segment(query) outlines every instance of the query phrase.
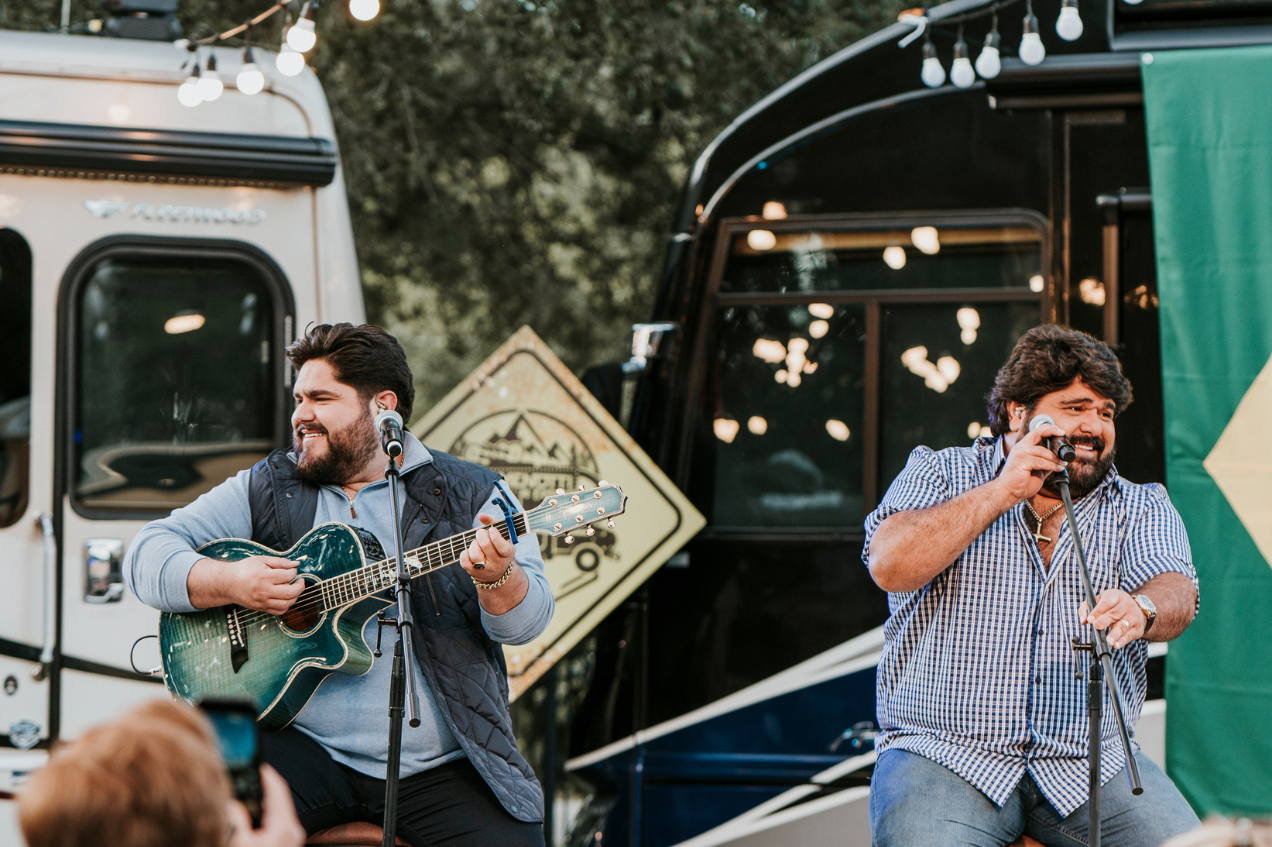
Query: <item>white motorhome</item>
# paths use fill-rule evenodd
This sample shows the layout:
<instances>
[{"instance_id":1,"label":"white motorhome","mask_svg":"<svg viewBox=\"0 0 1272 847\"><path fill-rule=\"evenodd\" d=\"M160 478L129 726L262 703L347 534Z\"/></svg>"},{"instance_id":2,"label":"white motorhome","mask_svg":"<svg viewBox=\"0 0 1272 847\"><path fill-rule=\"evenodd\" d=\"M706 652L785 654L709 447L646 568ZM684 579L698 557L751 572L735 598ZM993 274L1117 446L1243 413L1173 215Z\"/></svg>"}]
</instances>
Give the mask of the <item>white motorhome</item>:
<instances>
[{"instance_id":1,"label":"white motorhome","mask_svg":"<svg viewBox=\"0 0 1272 847\"><path fill-rule=\"evenodd\" d=\"M273 56L257 53L268 80L265 91L250 97L232 87L242 51L218 48L217 61L228 84L222 97L191 109L177 102L185 52L165 42L7 32L0 34L0 371L0 715L0 845L19 844L11 793L26 771L38 766L51 739L68 737L162 691L155 678L134 673L130 656L136 638L156 632L157 614L128 593L120 576L122 553L142 524L190 501L287 439L290 400L283 348L308 322L364 319L353 241L331 116L314 73L286 77L273 72ZM137 647L137 665L147 670L159 655L152 640Z\"/></svg>"}]
</instances>

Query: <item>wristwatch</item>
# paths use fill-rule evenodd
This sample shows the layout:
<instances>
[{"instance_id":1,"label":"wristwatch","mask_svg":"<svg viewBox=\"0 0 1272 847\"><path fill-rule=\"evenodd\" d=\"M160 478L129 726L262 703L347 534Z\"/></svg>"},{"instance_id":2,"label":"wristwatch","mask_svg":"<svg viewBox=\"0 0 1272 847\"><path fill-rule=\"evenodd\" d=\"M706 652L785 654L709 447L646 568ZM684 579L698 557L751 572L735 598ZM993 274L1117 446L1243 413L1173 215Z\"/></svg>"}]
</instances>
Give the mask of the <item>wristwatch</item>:
<instances>
[{"instance_id":1,"label":"wristwatch","mask_svg":"<svg viewBox=\"0 0 1272 847\"><path fill-rule=\"evenodd\" d=\"M1142 594L1133 594L1131 597L1145 616L1146 622L1144 628L1145 635L1150 630L1155 620L1157 612L1154 604L1148 597Z\"/></svg>"}]
</instances>

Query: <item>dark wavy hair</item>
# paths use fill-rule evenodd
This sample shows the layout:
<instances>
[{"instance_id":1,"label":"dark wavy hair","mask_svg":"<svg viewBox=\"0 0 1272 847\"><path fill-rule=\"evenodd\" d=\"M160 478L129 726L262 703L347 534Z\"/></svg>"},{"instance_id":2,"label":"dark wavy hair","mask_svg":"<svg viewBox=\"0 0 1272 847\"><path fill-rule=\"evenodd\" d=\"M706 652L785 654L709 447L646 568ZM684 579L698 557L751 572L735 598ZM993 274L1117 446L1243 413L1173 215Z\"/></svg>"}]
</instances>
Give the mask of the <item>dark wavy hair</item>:
<instances>
[{"instance_id":1,"label":"dark wavy hair","mask_svg":"<svg viewBox=\"0 0 1272 847\"><path fill-rule=\"evenodd\" d=\"M1078 377L1095 391L1115 404L1115 416L1125 410L1133 400L1131 385L1124 375L1117 357L1107 345L1087 334L1064 326L1049 324L1032 328L1018 340L1009 358L996 375L994 387L987 398L991 430L996 437L1010 431L1007 403L1021 403L1031 410L1044 395L1067 388Z\"/></svg>"},{"instance_id":2,"label":"dark wavy hair","mask_svg":"<svg viewBox=\"0 0 1272 847\"><path fill-rule=\"evenodd\" d=\"M298 372L307 361L324 360L334 369L336 380L355 389L364 403L383 390L393 391L397 397L397 409L405 422L410 423L414 397L413 377L403 349L394 336L373 325L354 325L346 323L312 325L302 337L288 347L285 354Z\"/></svg>"}]
</instances>

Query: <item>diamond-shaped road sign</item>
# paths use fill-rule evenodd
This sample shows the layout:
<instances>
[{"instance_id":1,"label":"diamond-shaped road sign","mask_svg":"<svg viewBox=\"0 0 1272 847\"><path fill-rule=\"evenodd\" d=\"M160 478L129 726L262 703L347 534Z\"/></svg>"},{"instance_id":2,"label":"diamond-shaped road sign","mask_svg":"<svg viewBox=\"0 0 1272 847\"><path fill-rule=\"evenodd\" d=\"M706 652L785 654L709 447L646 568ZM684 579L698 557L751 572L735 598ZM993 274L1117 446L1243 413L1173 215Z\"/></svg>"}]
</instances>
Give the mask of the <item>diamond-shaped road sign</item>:
<instances>
[{"instance_id":1,"label":"diamond-shaped road sign","mask_svg":"<svg viewBox=\"0 0 1272 847\"><path fill-rule=\"evenodd\" d=\"M528 645L504 647L513 697L525 690L703 527L705 519L535 333L527 326L520 329L470 376L427 413L411 430L426 444L501 473L525 508L533 508L559 488L569 491L581 485L592 488L602 479L620 486L627 498L627 508L612 531L600 523L593 537L577 531L574 541L540 535L540 547L557 606L547 630Z\"/></svg>"},{"instance_id":2,"label":"diamond-shaped road sign","mask_svg":"<svg viewBox=\"0 0 1272 847\"><path fill-rule=\"evenodd\" d=\"M1272 564L1272 452L1272 444L1267 437L1268 420L1272 420L1272 359L1271 357L1245 394L1217 442L1202 464L1220 489L1267 562Z\"/></svg>"}]
</instances>

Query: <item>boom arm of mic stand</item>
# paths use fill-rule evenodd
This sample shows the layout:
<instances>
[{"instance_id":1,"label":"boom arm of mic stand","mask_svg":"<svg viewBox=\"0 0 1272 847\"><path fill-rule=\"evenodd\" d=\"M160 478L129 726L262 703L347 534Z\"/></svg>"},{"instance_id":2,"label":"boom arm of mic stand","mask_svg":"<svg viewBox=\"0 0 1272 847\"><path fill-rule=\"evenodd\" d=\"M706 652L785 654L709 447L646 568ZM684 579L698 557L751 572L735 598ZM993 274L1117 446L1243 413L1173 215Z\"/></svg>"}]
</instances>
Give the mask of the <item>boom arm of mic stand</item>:
<instances>
[{"instance_id":1,"label":"boom arm of mic stand","mask_svg":"<svg viewBox=\"0 0 1272 847\"><path fill-rule=\"evenodd\" d=\"M1102 667L1112 695L1111 699L1122 742L1132 794L1139 796L1143 791L1138 766L1134 758L1126 722L1123 700L1118 679L1114 673L1112 658L1103 634L1091 624L1092 636L1092 650ZM1094 610L1097 601L1093 588L1083 546L1074 515L1070 492L1068 470L1064 469L1057 474L1057 482L1079 563L1079 570L1089 610ZM1100 738L1090 738L1089 743L1093 745L1102 743Z\"/></svg>"}]
</instances>

